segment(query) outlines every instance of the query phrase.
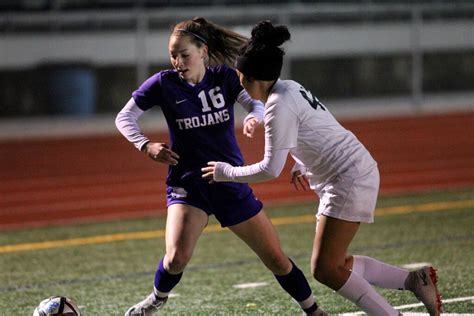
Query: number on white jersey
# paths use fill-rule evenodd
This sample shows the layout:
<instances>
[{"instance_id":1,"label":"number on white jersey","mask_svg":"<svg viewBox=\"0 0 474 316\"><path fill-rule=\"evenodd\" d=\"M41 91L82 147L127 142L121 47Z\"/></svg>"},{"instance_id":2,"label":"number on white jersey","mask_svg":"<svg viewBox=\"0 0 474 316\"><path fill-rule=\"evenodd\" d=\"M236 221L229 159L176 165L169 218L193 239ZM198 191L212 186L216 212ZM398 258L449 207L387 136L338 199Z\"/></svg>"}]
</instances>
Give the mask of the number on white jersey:
<instances>
[{"instance_id":1,"label":"number on white jersey","mask_svg":"<svg viewBox=\"0 0 474 316\"><path fill-rule=\"evenodd\" d=\"M310 105L310 106L316 110L318 109L318 107L322 109L323 111L327 111L326 110L322 103L315 97L314 98L310 91L307 90L301 86L299 90L304 99L306 99Z\"/></svg>"}]
</instances>

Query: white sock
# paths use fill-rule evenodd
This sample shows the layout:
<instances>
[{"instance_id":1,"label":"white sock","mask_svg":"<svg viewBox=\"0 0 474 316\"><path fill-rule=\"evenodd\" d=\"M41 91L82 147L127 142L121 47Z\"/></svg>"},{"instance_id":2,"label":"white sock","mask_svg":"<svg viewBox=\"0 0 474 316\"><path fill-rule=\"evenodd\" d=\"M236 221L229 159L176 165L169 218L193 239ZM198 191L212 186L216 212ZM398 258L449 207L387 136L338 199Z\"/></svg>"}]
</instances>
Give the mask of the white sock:
<instances>
[{"instance_id":1,"label":"white sock","mask_svg":"<svg viewBox=\"0 0 474 316\"><path fill-rule=\"evenodd\" d=\"M168 297L170 292L164 292L158 291L154 286L154 293L156 298L159 299L164 299Z\"/></svg>"},{"instance_id":2,"label":"white sock","mask_svg":"<svg viewBox=\"0 0 474 316\"><path fill-rule=\"evenodd\" d=\"M337 291L337 293L353 302L363 311L369 316L398 316L399 312L392 307L366 280L356 273L352 272L345 284Z\"/></svg>"},{"instance_id":3,"label":"white sock","mask_svg":"<svg viewBox=\"0 0 474 316\"><path fill-rule=\"evenodd\" d=\"M364 278L371 284L383 288L405 290L405 281L408 277L409 271L387 264L367 256L353 256L353 266L352 270Z\"/></svg>"},{"instance_id":4,"label":"white sock","mask_svg":"<svg viewBox=\"0 0 474 316\"><path fill-rule=\"evenodd\" d=\"M308 298L298 303L302 309L306 309L312 307L315 303L315 299L313 295L311 294Z\"/></svg>"}]
</instances>

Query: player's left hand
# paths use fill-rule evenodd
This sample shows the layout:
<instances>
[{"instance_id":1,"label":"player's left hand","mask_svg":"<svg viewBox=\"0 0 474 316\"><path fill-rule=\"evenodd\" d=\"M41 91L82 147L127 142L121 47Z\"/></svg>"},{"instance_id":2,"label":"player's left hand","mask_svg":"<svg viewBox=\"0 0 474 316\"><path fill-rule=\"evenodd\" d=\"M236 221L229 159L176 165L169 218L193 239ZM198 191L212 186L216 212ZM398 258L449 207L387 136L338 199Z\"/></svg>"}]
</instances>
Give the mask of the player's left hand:
<instances>
[{"instance_id":1,"label":"player's left hand","mask_svg":"<svg viewBox=\"0 0 474 316\"><path fill-rule=\"evenodd\" d=\"M304 191L306 191L310 189L310 185L308 180L305 175L302 174L300 170L295 170L297 171L292 172L292 177L290 183L294 185L295 189L299 191L301 189Z\"/></svg>"},{"instance_id":2,"label":"player's left hand","mask_svg":"<svg viewBox=\"0 0 474 316\"><path fill-rule=\"evenodd\" d=\"M252 138L255 130L258 125L259 122L257 118L252 117L245 122L243 128L243 133L246 137L251 138Z\"/></svg>"},{"instance_id":3,"label":"player's left hand","mask_svg":"<svg viewBox=\"0 0 474 316\"><path fill-rule=\"evenodd\" d=\"M215 169L217 162L213 161L209 161L208 164L208 166L206 167L201 168L201 170L203 173L202 178L205 179L212 181L213 182Z\"/></svg>"}]
</instances>

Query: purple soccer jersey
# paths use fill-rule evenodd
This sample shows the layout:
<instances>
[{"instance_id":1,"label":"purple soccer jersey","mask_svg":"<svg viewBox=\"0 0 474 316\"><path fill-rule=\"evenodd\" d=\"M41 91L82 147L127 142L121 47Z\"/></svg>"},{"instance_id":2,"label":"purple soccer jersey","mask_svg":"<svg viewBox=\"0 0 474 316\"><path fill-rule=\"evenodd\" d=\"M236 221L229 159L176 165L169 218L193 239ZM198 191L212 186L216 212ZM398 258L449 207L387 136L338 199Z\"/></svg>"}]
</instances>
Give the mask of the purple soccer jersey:
<instances>
[{"instance_id":1,"label":"purple soccer jersey","mask_svg":"<svg viewBox=\"0 0 474 316\"><path fill-rule=\"evenodd\" d=\"M171 149L180 156L178 165L170 167L167 181L167 185L173 185L185 177L201 176L200 169L210 161L224 161L236 166L241 166L244 162L243 157L236 141L234 127L234 104L238 95L243 89L234 70L225 65L209 66L202 81L194 86L181 79L176 70L166 70L158 72L143 83L132 95L136 103L143 111L155 106L160 106L168 124Z\"/></svg>"},{"instance_id":2,"label":"purple soccer jersey","mask_svg":"<svg viewBox=\"0 0 474 316\"><path fill-rule=\"evenodd\" d=\"M181 79L175 70L167 70L161 71L144 82L141 87L132 94L136 104L143 110L156 106L160 106L167 121L170 137L171 149L180 156L178 164L174 166L170 166L167 179L167 205L177 204L188 204L201 209L210 214L214 214L223 227L237 224L251 218L262 209L262 204L254 195L251 188L247 184L226 182L226 183L210 183L201 177L201 168L207 165L207 161L224 161L236 166L243 166L244 160L235 138L234 119L234 104L239 94L243 89L240 84L235 70L223 65L208 67L202 81L194 86Z\"/></svg>"}]
</instances>

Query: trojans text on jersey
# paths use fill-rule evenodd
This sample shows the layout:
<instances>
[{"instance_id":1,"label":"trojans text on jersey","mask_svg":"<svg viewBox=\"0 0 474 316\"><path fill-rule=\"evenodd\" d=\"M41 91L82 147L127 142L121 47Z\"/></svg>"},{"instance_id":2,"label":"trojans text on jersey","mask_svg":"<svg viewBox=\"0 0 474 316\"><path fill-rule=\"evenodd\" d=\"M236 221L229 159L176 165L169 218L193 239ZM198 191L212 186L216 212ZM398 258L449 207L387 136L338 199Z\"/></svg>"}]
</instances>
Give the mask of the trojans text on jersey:
<instances>
[{"instance_id":1,"label":"trojans text on jersey","mask_svg":"<svg viewBox=\"0 0 474 316\"><path fill-rule=\"evenodd\" d=\"M230 118L230 116L227 108L219 111L215 112L206 113L199 116L195 116L181 119L176 119L176 121L180 130L187 129L197 128L202 127L219 124L228 121Z\"/></svg>"}]
</instances>

